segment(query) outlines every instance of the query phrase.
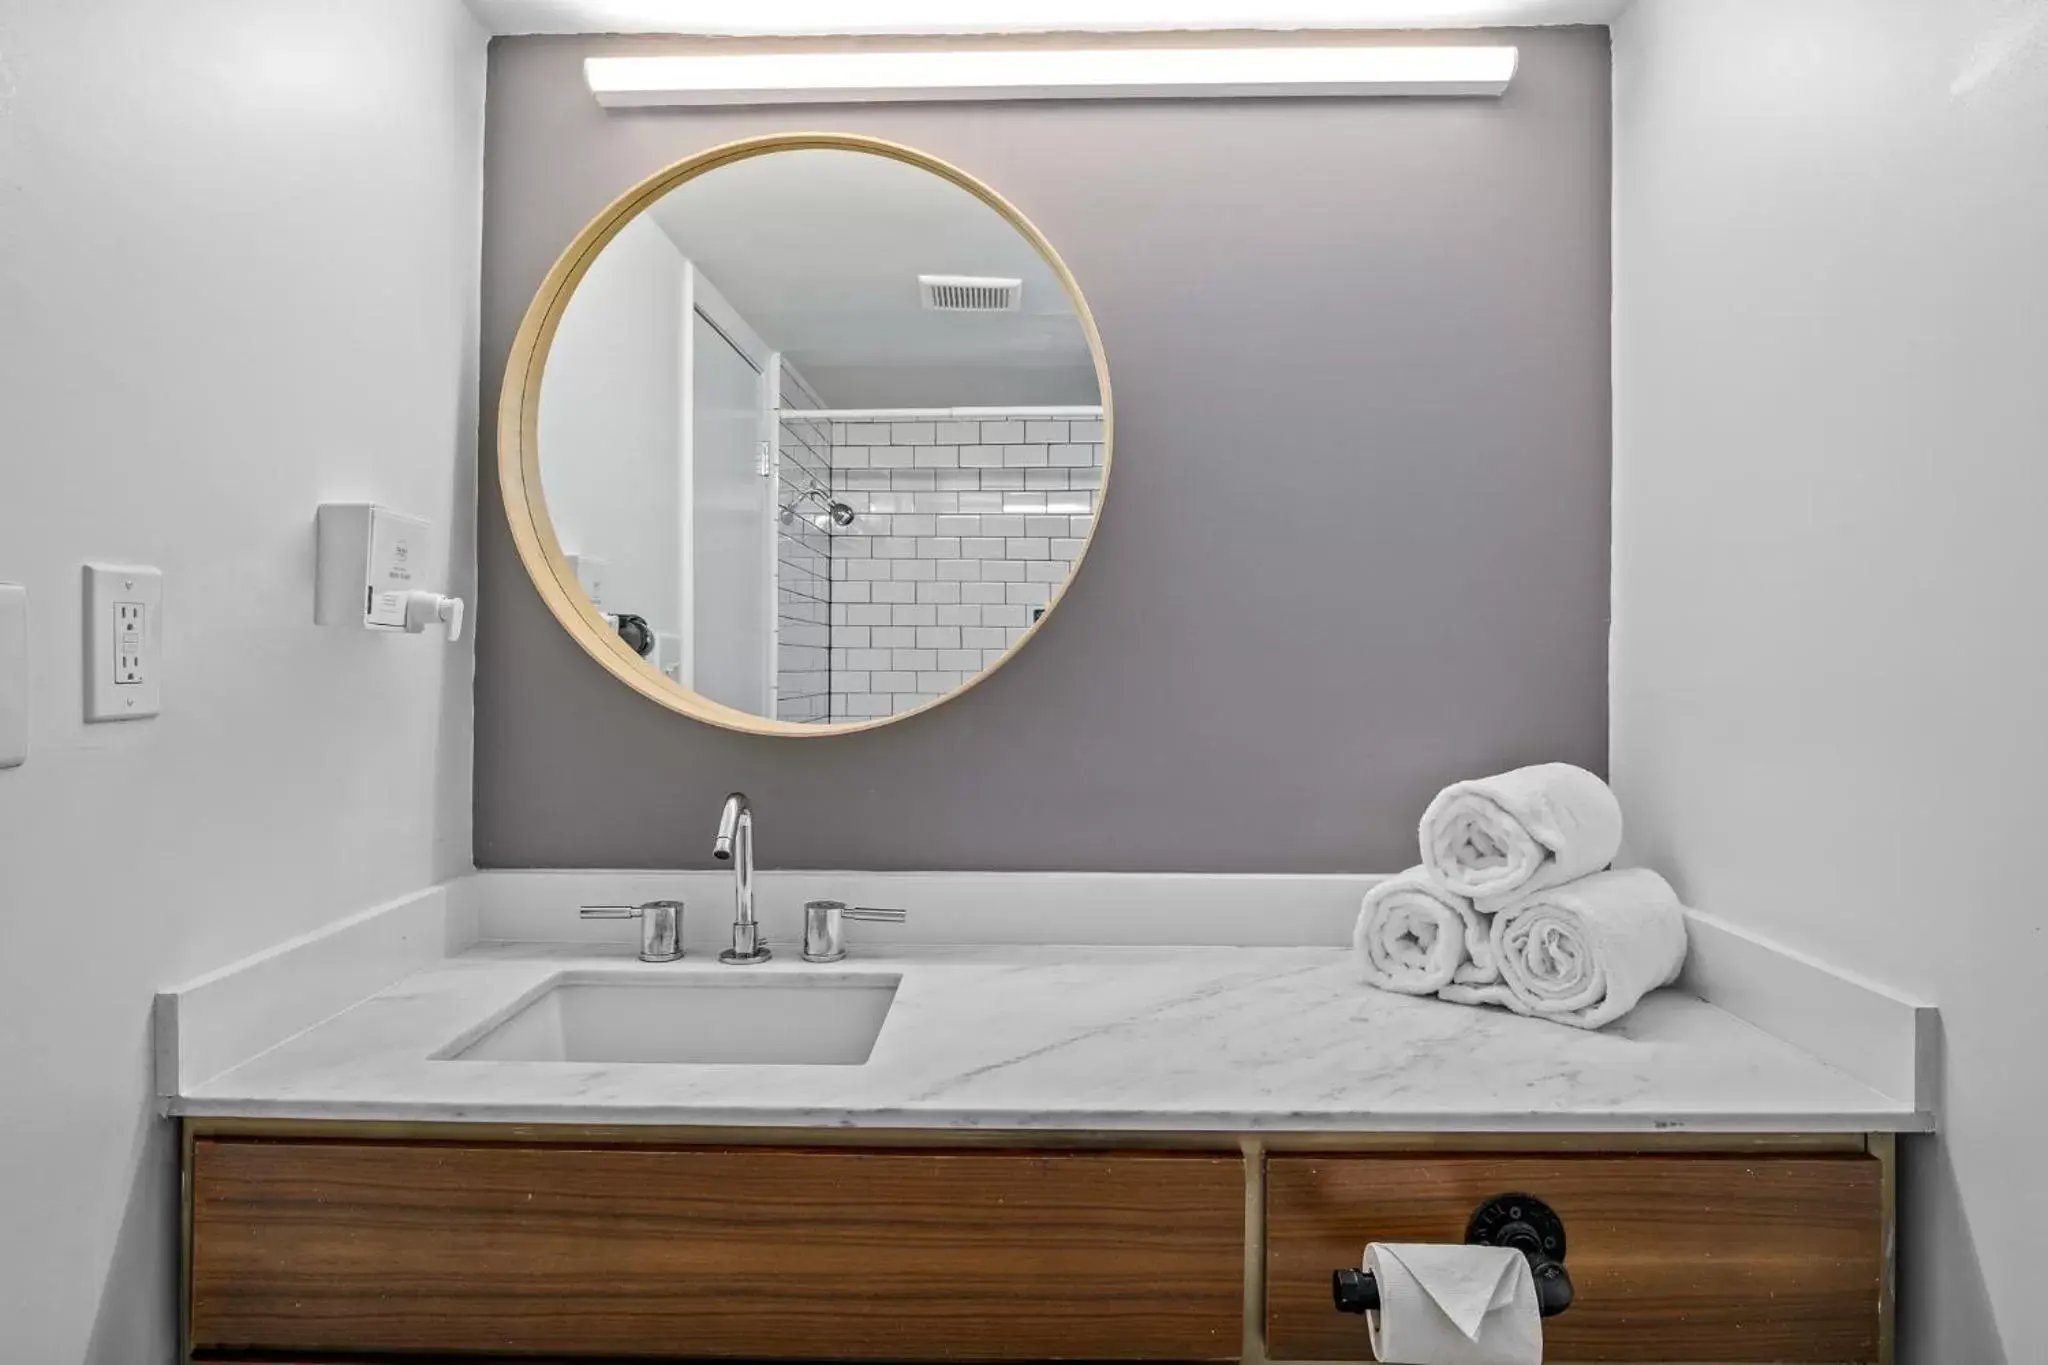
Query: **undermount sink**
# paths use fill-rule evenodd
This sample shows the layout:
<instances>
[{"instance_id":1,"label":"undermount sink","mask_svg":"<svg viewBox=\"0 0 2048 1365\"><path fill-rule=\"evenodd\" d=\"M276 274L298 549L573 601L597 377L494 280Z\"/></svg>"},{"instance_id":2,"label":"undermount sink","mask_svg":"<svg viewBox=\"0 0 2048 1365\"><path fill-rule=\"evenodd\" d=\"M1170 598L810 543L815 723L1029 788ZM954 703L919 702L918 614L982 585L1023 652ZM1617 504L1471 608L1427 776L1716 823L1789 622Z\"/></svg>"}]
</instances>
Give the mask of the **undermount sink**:
<instances>
[{"instance_id":1,"label":"undermount sink","mask_svg":"<svg viewBox=\"0 0 2048 1365\"><path fill-rule=\"evenodd\" d=\"M895 997L900 977L892 975L836 975L819 979L681 974L666 980L643 974L572 972L557 977L474 1040L458 1040L438 1060L603 1063L859 1065L866 1062Z\"/></svg>"}]
</instances>

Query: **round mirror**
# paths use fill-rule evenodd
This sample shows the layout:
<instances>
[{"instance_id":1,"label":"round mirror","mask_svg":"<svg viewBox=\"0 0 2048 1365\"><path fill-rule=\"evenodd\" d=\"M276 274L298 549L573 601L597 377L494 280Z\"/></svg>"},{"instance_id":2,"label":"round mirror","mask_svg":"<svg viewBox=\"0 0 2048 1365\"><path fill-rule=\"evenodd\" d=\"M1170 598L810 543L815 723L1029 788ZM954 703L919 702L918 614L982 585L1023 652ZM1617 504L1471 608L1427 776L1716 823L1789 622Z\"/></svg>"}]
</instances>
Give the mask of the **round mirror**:
<instances>
[{"instance_id":1,"label":"round mirror","mask_svg":"<svg viewBox=\"0 0 2048 1365\"><path fill-rule=\"evenodd\" d=\"M898 145L849 136L799 135L733 143L672 166L634 188L591 223L563 253L528 311L510 359L500 411L500 471L510 523L525 565L554 614L590 654L642 694L700 720L757 733L822 734L872 727L939 703L988 675L1025 643L1069 583L1091 537L1109 473L1109 391L1099 339L1076 284L1049 244L1015 208L962 171Z\"/></svg>"}]
</instances>

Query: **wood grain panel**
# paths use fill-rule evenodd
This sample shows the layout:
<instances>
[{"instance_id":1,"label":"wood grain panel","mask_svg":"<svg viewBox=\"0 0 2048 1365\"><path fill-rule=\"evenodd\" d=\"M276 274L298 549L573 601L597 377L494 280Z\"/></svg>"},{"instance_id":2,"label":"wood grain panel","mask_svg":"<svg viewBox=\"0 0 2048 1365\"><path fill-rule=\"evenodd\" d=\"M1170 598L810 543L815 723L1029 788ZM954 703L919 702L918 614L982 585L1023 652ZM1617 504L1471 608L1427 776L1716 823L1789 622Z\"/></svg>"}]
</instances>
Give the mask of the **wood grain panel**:
<instances>
[{"instance_id":1,"label":"wood grain panel","mask_svg":"<svg viewBox=\"0 0 2048 1365\"><path fill-rule=\"evenodd\" d=\"M1496 1193L1525 1192L1547 1201L1565 1221L1576 1304L1545 1324L1546 1358L1574 1362L1788 1362L1862 1365L1879 1359L1880 1296L1885 1260L1881 1163L1867 1156L1748 1158L1737 1156L1378 1156L1274 1156L1266 1166L1268 1355L1279 1360L1371 1360L1363 1319L1335 1312L1329 1295L1332 1270L1358 1264L1364 1242L1461 1241L1471 1210Z\"/></svg>"},{"instance_id":2,"label":"wood grain panel","mask_svg":"<svg viewBox=\"0 0 2048 1365\"><path fill-rule=\"evenodd\" d=\"M1238 1155L734 1150L199 1139L193 1148L191 1330L195 1348L820 1359L1232 1359L1240 1355L1243 1305L1243 1161Z\"/></svg>"}]
</instances>

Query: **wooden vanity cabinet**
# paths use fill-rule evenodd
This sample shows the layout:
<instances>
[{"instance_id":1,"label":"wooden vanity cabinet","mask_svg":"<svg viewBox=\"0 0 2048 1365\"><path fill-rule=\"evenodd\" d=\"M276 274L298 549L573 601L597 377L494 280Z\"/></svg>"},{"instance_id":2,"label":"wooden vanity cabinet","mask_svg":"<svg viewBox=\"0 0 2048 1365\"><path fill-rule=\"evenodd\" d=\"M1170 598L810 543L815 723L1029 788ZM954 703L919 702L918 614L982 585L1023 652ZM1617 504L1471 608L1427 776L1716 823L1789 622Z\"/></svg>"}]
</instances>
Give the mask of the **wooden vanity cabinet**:
<instances>
[{"instance_id":1,"label":"wooden vanity cabinet","mask_svg":"<svg viewBox=\"0 0 2048 1365\"><path fill-rule=\"evenodd\" d=\"M490 1353L597 1357L960 1360L1120 1359L1219 1360L1239 1357L1243 1335L1244 1159L1237 1153L788 1150L394 1141L288 1141L200 1138L191 1145L190 1343L199 1358L239 1351Z\"/></svg>"},{"instance_id":2,"label":"wooden vanity cabinet","mask_svg":"<svg viewBox=\"0 0 2048 1365\"><path fill-rule=\"evenodd\" d=\"M1882 1163L1867 1154L1804 1155L1677 1154L1273 1156L1266 1171L1266 1337L1269 1356L1283 1360L1370 1361L1373 1357L1357 1321L1331 1312L1330 1271L1357 1262L1361 1242L1461 1242L1474 1207L1499 1193L1534 1193L1562 1218L1576 1299L1570 1310L1545 1323L1546 1359L1575 1362L1775 1362L1784 1365L1858 1365L1881 1360L1888 1233Z\"/></svg>"},{"instance_id":3,"label":"wooden vanity cabinet","mask_svg":"<svg viewBox=\"0 0 2048 1365\"><path fill-rule=\"evenodd\" d=\"M1771 1362L1793 1365L1890 1365L1891 1139L1802 1138L1375 1136L1287 1141L1225 1135L1042 1138L903 1134L892 1149L857 1146L871 1135L742 1135L717 1147L666 1133L187 1122L187 1357L191 1360L540 1361L760 1359L872 1361L1179 1360L1370 1361L1365 1321L1333 1310L1331 1271L1357 1264L1365 1241L1461 1241L1474 1208L1500 1193L1533 1193L1563 1218L1576 1302L1545 1324L1546 1360L1574 1365Z\"/></svg>"}]
</instances>

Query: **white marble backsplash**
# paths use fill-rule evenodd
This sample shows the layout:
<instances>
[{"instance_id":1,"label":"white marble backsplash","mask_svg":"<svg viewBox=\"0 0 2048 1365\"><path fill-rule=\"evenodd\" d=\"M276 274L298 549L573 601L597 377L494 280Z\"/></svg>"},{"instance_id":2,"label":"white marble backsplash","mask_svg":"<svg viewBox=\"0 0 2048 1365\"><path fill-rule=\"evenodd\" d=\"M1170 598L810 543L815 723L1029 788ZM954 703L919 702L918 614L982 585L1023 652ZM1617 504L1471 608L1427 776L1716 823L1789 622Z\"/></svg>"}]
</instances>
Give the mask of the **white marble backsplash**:
<instances>
[{"instance_id":1,"label":"white marble backsplash","mask_svg":"<svg viewBox=\"0 0 2048 1365\"><path fill-rule=\"evenodd\" d=\"M793 942L800 936L802 904L813 899L905 908L904 924L862 924L857 933L874 944L995 943L1222 946L1346 945L1365 890L1381 878L1373 875L1237 875L1082 873L890 872L781 870L759 872L754 888L757 914L770 938ZM476 909L478 938L488 941L610 943L630 940L630 926L578 920L575 907L583 903L629 903L676 898L685 901L684 942L690 948L715 949L729 943L734 910L733 876L729 870L670 871L505 870L480 872L465 880L464 896Z\"/></svg>"}]
</instances>

